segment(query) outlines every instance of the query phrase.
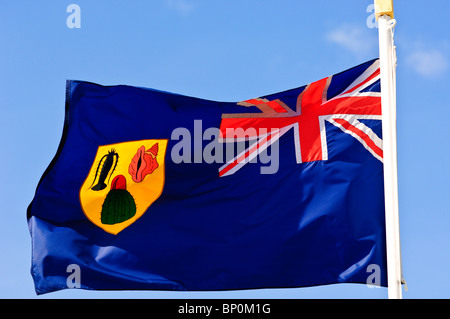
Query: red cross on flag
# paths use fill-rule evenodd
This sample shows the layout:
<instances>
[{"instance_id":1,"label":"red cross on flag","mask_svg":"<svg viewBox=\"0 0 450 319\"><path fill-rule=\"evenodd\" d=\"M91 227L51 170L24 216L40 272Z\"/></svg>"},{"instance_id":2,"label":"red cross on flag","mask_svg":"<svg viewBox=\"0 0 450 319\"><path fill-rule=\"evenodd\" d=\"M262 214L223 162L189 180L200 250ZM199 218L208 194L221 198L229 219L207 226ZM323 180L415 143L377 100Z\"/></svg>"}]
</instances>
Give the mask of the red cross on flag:
<instances>
[{"instance_id":1,"label":"red cross on flag","mask_svg":"<svg viewBox=\"0 0 450 319\"><path fill-rule=\"evenodd\" d=\"M382 141L372 129L359 120L381 120L381 93L365 90L375 84L380 78L379 60L377 60L339 94L328 99L328 89L333 79L333 75L310 84L297 96L296 110L293 110L279 99L271 100L260 98L247 100L237 104L248 107L256 107L261 111L257 113L245 113L223 114L220 128L221 142L238 142L244 140L250 140L251 144L241 153L223 165L219 170L219 176L225 176L233 174L261 152L289 131L293 129L297 163L328 160L327 133L325 127L326 121L334 125L353 137L359 142L376 158L383 162L383 154Z\"/></svg>"}]
</instances>

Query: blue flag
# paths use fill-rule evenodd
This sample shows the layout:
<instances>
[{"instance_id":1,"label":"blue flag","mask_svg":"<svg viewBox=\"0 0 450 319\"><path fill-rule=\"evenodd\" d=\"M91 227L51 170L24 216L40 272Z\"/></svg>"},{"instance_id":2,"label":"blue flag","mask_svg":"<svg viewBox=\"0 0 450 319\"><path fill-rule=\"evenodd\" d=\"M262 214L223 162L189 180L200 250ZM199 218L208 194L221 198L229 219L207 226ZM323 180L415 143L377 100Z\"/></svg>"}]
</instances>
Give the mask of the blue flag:
<instances>
[{"instance_id":1,"label":"blue flag","mask_svg":"<svg viewBox=\"0 0 450 319\"><path fill-rule=\"evenodd\" d=\"M299 287L339 283L375 283L383 286L387 285L383 185L383 154L381 128L380 75L379 60L373 60L343 72L292 90L237 102L218 102L131 86L106 86L80 81L67 81L65 122L61 141L56 154L38 184L34 198L26 212L32 240L32 275L37 293L41 294L67 288L126 290L178 290L199 291L262 288Z\"/></svg>"}]
</instances>

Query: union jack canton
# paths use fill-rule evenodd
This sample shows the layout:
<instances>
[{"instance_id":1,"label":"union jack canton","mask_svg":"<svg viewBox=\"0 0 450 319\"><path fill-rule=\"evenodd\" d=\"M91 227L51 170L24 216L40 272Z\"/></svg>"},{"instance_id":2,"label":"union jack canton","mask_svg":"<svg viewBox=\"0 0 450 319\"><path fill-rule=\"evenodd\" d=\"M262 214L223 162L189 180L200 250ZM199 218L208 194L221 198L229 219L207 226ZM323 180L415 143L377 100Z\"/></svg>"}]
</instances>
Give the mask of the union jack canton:
<instances>
[{"instance_id":1,"label":"union jack canton","mask_svg":"<svg viewBox=\"0 0 450 319\"><path fill-rule=\"evenodd\" d=\"M219 176L223 177L235 173L273 143L280 139L283 135L292 130L294 134L296 162L301 163L329 160L325 122L331 123L353 137L359 142L376 158L382 162L383 158L382 139L368 126L359 120L381 120L380 66L379 60L375 60L372 64L368 65L363 72L341 90L337 95L329 97L329 87L336 75L325 78L307 85L298 96L295 111L279 99L256 98L237 103L238 105L250 108L256 107L261 112L253 113L245 113L223 114L220 129L220 141L224 143L246 140L250 141L250 145L242 152L219 168Z\"/></svg>"}]
</instances>

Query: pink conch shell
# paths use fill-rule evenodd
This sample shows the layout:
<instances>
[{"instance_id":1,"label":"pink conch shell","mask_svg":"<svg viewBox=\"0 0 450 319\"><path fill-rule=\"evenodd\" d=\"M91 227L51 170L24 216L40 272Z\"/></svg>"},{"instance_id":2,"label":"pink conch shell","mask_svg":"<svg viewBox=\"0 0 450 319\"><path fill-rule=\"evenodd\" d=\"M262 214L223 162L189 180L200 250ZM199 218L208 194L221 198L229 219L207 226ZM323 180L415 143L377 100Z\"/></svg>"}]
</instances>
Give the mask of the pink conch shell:
<instances>
[{"instance_id":1,"label":"pink conch shell","mask_svg":"<svg viewBox=\"0 0 450 319\"><path fill-rule=\"evenodd\" d=\"M138 183L143 181L145 177L149 174L153 173L159 166L156 158L158 151L158 143L155 143L150 149L146 150L145 146L141 146L137 151L137 152L132 159L129 167L128 171L132 178L134 182Z\"/></svg>"}]
</instances>

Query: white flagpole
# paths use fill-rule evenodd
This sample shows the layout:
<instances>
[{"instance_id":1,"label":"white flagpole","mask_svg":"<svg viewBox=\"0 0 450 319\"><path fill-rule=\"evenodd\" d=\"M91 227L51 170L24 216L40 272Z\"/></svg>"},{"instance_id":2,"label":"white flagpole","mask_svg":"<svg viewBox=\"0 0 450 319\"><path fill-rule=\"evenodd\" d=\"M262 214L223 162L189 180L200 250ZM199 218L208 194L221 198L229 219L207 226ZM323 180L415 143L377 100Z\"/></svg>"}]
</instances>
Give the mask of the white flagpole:
<instances>
[{"instance_id":1,"label":"white flagpole","mask_svg":"<svg viewBox=\"0 0 450 319\"><path fill-rule=\"evenodd\" d=\"M386 242L387 260L388 292L388 299L402 299L402 273L400 249L399 220L398 195L397 156L396 115L396 73L395 69L396 65L396 58L393 37L393 28L395 24L393 9L393 0L375 0L375 11L378 22L379 34L380 67L381 89L382 117L383 152L384 174L385 202Z\"/></svg>"}]
</instances>

